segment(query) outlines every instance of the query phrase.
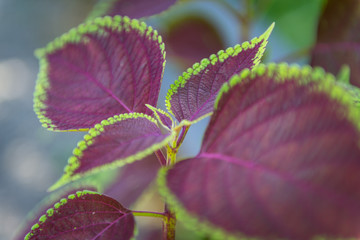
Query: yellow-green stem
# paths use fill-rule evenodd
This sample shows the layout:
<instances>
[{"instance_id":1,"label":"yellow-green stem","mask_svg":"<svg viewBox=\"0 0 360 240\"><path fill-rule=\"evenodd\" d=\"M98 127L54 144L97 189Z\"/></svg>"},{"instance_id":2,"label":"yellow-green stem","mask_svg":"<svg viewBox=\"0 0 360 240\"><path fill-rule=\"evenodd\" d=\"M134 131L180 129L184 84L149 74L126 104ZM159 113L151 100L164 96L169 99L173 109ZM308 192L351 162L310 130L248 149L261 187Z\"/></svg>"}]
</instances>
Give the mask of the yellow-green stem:
<instances>
[{"instance_id":1,"label":"yellow-green stem","mask_svg":"<svg viewBox=\"0 0 360 240\"><path fill-rule=\"evenodd\" d=\"M163 224L163 239L166 240L175 240L176 219L175 213L171 211L167 208L167 205L165 205L165 216Z\"/></svg>"}]
</instances>

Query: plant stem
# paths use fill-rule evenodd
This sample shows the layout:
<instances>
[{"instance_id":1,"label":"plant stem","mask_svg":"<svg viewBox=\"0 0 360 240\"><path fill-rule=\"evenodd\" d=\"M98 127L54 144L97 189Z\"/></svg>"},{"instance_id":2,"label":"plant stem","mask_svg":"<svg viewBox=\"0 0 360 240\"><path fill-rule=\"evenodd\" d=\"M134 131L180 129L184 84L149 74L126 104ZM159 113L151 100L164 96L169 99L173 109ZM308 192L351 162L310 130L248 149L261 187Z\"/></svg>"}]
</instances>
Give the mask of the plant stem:
<instances>
[{"instance_id":1,"label":"plant stem","mask_svg":"<svg viewBox=\"0 0 360 240\"><path fill-rule=\"evenodd\" d=\"M176 221L175 213L169 210L166 204L165 207L165 215L163 225L163 239L166 240L173 240L175 239L175 235Z\"/></svg>"},{"instance_id":2,"label":"plant stem","mask_svg":"<svg viewBox=\"0 0 360 240\"><path fill-rule=\"evenodd\" d=\"M163 213L154 212L142 211L136 211L132 210L132 214L135 216L153 217L162 218L165 222L165 218L168 217Z\"/></svg>"},{"instance_id":3,"label":"plant stem","mask_svg":"<svg viewBox=\"0 0 360 240\"><path fill-rule=\"evenodd\" d=\"M161 166L165 166L166 164L166 160L161 150L157 150L156 152L155 150L155 155L156 155L159 161Z\"/></svg>"},{"instance_id":4,"label":"plant stem","mask_svg":"<svg viewBox=\"0 0 360 240\"><path fill-rule=\"evenodd\" d=\"M179 137L178 138L176 145L177 149L180 147L185 138L186 134L188 131L190 127L191 126L185 126L181 128L183 129L182 130Z\"/></svg>"}]
</instances>

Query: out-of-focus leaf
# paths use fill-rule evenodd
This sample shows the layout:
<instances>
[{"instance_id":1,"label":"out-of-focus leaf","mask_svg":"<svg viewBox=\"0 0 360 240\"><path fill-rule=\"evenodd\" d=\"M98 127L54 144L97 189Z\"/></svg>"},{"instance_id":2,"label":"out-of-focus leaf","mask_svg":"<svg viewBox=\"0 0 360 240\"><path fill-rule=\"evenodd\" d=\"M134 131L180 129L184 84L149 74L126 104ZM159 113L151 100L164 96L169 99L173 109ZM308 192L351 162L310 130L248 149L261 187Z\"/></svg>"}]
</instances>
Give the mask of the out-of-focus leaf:
<instances>
[{"instance_id":1,"label":"out-of-focus leaf","mask_svg":"<svg viewBox=\"0 0 360 240\"><path fill-rule=\"evenodd\" d=\"M205 134L200 153L194 158L176 163L173 168L161 170L159 177L160 190L170 206L174 208L178 218L191 228L209 233L216 239L225 239L230 236L238 238L244 237L258 237L262 239L285 239L306 240L321 236L329 239L360 237L360 174L360 142L359 110L353 104L351 95L335 84L335 78L319 69L291 67L284 65L260 66L252 71L246 70L235 76L222 87L215 105L215 110Z\"/></svg>"},{"instance_id":2,"label":"out-of-focus leaf","mask_svg":"<svg viewBox=\"0 0 360 240\"><path fill-rule=\"evenodd\" d=\"M186 16L179 17L175 19L171 19L163 35L167 48L168 56L173 57L179 60L187 67L196 62L198 62L202 59L207 57L211 54L225 48L225 45L218 30L208 21L203 17L195 15L184 15Z\"/></svg>"},{"instance_id":3,"label":"out-of-focus leaf","mask_svg":"<svg viewBox=\"0 0 360 240\"><path fill-rule=\"evenodd\" d=\"M255 66L259 63L264 51L269 36L275 24L272 24L266 32L258 38L254 38L250 43L246 42L241 45L237 45L233 48L229 48L225 51L219 51L217 55L213 54L207 59L203 59L200 63L196 63L179 77L171 87L168 92L166 98L166 104L168 111L174 115L179 122L183 120L190 122L196 122L212 113L214 101L219 90L223 83L228 81L231 76L246 68L251 68Z\"/></svg>"},{"instance_id":4,"label":"out-of-focus leaf","mask_svg":"<svg viewBox=\"0 0 360 240\"><path fill-rule=\"evenodd\" d=\"M78 143L78 147L74 149L73 156L69 158L68 164L65 168L65 173L49 190L54 190L63 185L80 178L106 169L112 169L126 165L135 161L143 159L149 155L165 146L174 137L174 133L168 132L163 134L157 124L156 120L146 115L138 113L126 114L117 115L101 122L101 124L96 124L94 128L90 129L89 133L84 136L84 140Z\"/></svg>"},{"instance_id":5,"label":"out-of-focus leaf","mask_svg":"<svg viewBox=\"0 0 360 240\"><path fill-rule=\"evenodd\" d=\"M160 13L164 11L177 2L174 0L130 0L132 1L126 0L101 0L95 5L93 10L88 17L88 20L96 17L103 16L114 16L116 15L127 16L131 18L139 18L148 17Z\"/></svg>"},{"instance_id":6,"label":"out-of-focus leaf","mask_svg":"<svg viewBox=\"0 0 360 240\"><path fill-rule=\"evenodd\" d=\"M156 31L144 23L124 17L117 16L113 18L108 17L98 18L91 22L81 25L53 41L44 48L37 51L37 55L40 61L40 70L37 81L34 102L34 109L43 125L50 130L75 130L91 128L102 120L120 113L137 112L152 113L144 104L156 105L158 97L164 65L164 46Z\"/></svg>"},{"instance_id":7,"label":"out-of-focus leaf","mask_svg":"<svg viewBox=\"0 0 360 240\"><path fill-rule=\"evenodd\" d=\"M154 154L152 154L139 161L136 161L121 168L116 179L113 181L114 182L105 188L104 194L110 196L120 202L125 206L128 207L135 203L136 201L141 195L149 186L157 176L157 173L161 166L158 161L158 160Z\"/></svg>"},{"instance_id":8,"label":"out-of-focus leaf","mask_svg":"<svg viewBox=\"0 0 360 240\"><path fill-rule=\"evenodd\" d=\"M356 0L345 0L341 1L333 0L329 0L319 21L316 44L313 49L312 54L311 65L316 66L322 66L325 70L337 75L342 66L346 64L350 67L350 83L360 88L360 6L360 2Z\"/></svg>"},{"instance_id":9,"label":"out-of-focus leaf","mask_svg":"<svg viewBox=\"0 0 360 240\"><path fill-rule=\"evenodd\" d=\"M109 197L93 192L85 191L70 195L66 198L62 198L59 202L55 203L53 207L48 209L46 213L40 217L38 222L32 227L30 232L26 235L25 240L58 239L93 239L116 240L120 239L124 240L131 239L134 235L134 231L135 221L131 211L125 208L115 200Z\"/></svg>"}]
</instances>

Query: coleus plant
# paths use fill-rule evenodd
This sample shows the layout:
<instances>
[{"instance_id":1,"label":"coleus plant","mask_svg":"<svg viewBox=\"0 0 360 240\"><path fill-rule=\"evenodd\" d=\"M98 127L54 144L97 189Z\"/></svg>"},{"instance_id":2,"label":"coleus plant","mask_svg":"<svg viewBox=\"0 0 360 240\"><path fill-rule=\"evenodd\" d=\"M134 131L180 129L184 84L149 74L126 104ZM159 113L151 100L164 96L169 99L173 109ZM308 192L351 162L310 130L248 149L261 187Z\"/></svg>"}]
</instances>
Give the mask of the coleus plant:
<instances>
[{"instance_id":1,"label":"coleus plant","mask_svg":"<svg viewBox=\"0 0 360 240\"><path fill-rule=\"evenodd\" d=\"M148 176L137 170L147 165L131 165L137 163L146 163L156 157L159 163L157 168L149 168L149 171L159 172L157 176L158 188L165 201L164 212L130 210L112 196L114 189L105 194L87 190L81 190L61 198L44 213L26 235L24 239L130 239L136 236L134 216L143 216L163 219L163 239L175 239L175 228L177 219L198 233L214 239L311 239L360 237L360 150L359 146L360 128L358 121L360 113L351 95L337 83L334 77L318 68L291 66L284 64L259 65L273 25L260 37L217 53L193 65L170 87L166 99L168 113L156 107L165 64L164 44L157 32L142 22L125 17L115 16L94 19L70 31L37 52L40 68L34 99L34 109L44 127L56 131L89 131L74 150L63 176L49 190L54 190L74 181L108 169L121 168L125 171L115 183L122 186L117 191L131 191L125 176L135 174L136 179L146 179L141 184L146 185L155 175ZM178 162L176 155L191 125L211 115L198 156Z\"/></svg>"}]
</instances>

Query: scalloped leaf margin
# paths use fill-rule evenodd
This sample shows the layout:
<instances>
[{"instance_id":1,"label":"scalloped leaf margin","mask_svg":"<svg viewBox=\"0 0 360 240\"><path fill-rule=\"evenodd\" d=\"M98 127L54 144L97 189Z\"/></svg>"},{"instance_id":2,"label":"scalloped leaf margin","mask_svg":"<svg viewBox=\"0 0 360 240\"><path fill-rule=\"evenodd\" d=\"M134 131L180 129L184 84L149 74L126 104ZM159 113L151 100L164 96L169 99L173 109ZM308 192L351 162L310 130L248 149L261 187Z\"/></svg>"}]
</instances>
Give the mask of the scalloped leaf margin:
<instances>
[{"instance_id":1,"label":"scalloped leaf margin","mask_svg":"<svg viewBox=\"0 0 360 240\"><path fill-rule=\"evenodd\" d=\"M45 116L47 107L45 101L47 100L46 93L50 86L48 77L49 65L47 58L47 55L52 53L62 48L69 43L86 43L88 40L82 35L95 33L100 35L104 35L108 34L102 28L106 27L114 31L122 31L120 30L130 31L130 29L136 29L141 34L159 44L161 53L164 60L162 66L161 80L163 75L165 66L165 47L161 36L151 26L147 26L146 24L135 19L131 19L127 17L116 16L112 17L107 16L102 18L95 18L93 21L82 24L50 42L46 47L36 50L35 54L39 61L40 68L37 79L34 94L34 101L33 105L34 111L38 117L43 127L44 127L52 131L86 131L90 128L83 128L64 130L60 130L57 125L55 125L49 117Z\"/></svg>"},{"instance_id":2,"label":"scalloped leaf margin","mask_svg":"<svg viewBox=\"0 0 360 240\"><path fill-rule=\"evenodd\" d=\"M100 124L96 124L94 128L90 129L88 134L84 136L84 140L80 141L77 146L73 151L73 156L69 157L68 164L64 170L64 175L54 184L49 188L49 191L52 191L66 184L79 179L86 176L106 170L118 168L136 161L141 160L158 150L165 146L174 138L175 134L174 132L170 132L167 137L160 142L156 143L149 147L132 155L128 156L124 158L115 160L110 163L101 165L91 169L83 173L78 173L74 174L74 171L79 168L80 164L78 159L82 157L83 152L90 146L94 144L94 138L100 135L105 130L104 127L129 119L143 118L147 120L156 125L157 123L156 119L144 114L140 113L131 113L129 114L122 114L111 117L106 120L103 120Z\"/></svg>"},{"instance_id":3,"label":"scalloped leaf margin","mask_svg":"<svg viewBox=\"0 0 360 240\"><path fill-rule=\"evenodd\" d=\"M46 224L48 220L57 215L62 208L69 203L77 201L78 202L84 201L84 202L94 201L93 205L88 206L88 208L93 208L91 212L86 214L90 214L90 216L87 220L94 218L98 210L97 204L102 204L97 200L92 199L92 196L96 196L100 198L105 201L111 201L111 203L104 204L109 208L116 210L117 211L113 213L114 215L119 213L124 214L128 214L132 212L122 206L115 200L99 193L87 190L82 191L78 191L74 194L69 194L66 198L62 198L57 202L55 203L53 207L48 209L45 214L40 217L37 224L36 222L31 228L31 231L25 236L24 240L37 239L38 235L42 233L44 224ZM126 239L132 239L136 232L134 218L132 214L127 217L130 222L130 228L132 224L132 229L129 230L132 231L131 236L126 236ZM104 228L99 234L104 234L105 231L108 230L108 227L104 227ZM54 234L58 234L57 229L53 229L51 232ZM71 225L81 224L81 222L72 222ZM71 230L75 230L78 228L75 226ZM79 214L78 210L74 211ZM103 223L106 223L105 219ZM109 224L115 224L113 222ZM64 228L59 230L65 230ZM119 221L119 218L116 220ZM117 206L113 205L116 204Z\"/></svg>"},{"instance_id":4,"label":"scalloped leaf margin","mask_svg":"<svg viewBox=\"0 0 360 240\"><path fill-rule=\"evenodd\" d=\"M289 65L285 63L278 64L260 65L251 71L247 69L243 70L240 74L234 76L229 82L224 84L220 91L215 104L215 111L222 96L228 92L232 87L240 83L245 78L253 78L264 75L266 71L267 76L274 76L276 72L281 74L276 74L275 82L293 81L293 78L301 77L297 84L302 85L315 84L311 91L327 94L330 98L335 100L344 106L347 119L351 122L360 133L360 123L358 120L360 116L360 111L353 103L353 97L342 87L337 85L335 77L331 74L325 72L322 68L306 66L301 68L296 65ZM174 166L160 169L157 180L159 191L169 205L177 214L177 219L185 224L188 229L198 232L206 236L211 235L213 239L231 239L233 240L241 238L247 239L247 237L240 232L231 234L222 228L206 220L206 218L198 216L187 211L186 208L169 188L166 180L169 169L176 168L176 163ZM313 239L329 239L325 236L317 236ZM250 238L256 240L261 240L258 238ZM184 160L185 161L192 161L192 159ZM360 139L358 144L360 147Z\"/></svg>"},{"instance_id":5,"label":"scalloped leaf margin","mask_svg":"<svg viewBox=\"0 0 360 240\"><path fill-rule=\"evenodd\" d=\"M177 116L173 113L171 104L172 96L177 93L179 88L183 88L190 78L199 74L207 68L210 64L214 65L218 63L222 63L228 59L234 57L238 55L243 51L254 48L257 44L262 43L258 51L253 59L253 67L257 66L260 62L261 57L263 56L268 39L276 23L272 23L268 29L259 37L253 38L250 42L245 42L241 44L235 45L234 47L230 47L225 50L220 50L217 54L213 54L208 58L201 60L200 63L196 63L179 77L170 87L166 96L165 104L168 112L175 116ZM183 125L190 125L197 122L206 117L211 115L211 113L204 114L205 115L192 120L186 119L176 119L179 121L185 120Z\"/></svg>"}]
</instances>

